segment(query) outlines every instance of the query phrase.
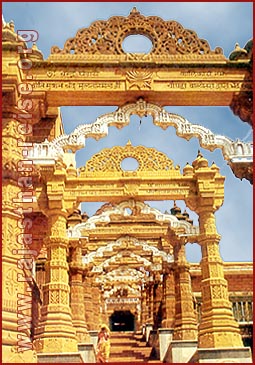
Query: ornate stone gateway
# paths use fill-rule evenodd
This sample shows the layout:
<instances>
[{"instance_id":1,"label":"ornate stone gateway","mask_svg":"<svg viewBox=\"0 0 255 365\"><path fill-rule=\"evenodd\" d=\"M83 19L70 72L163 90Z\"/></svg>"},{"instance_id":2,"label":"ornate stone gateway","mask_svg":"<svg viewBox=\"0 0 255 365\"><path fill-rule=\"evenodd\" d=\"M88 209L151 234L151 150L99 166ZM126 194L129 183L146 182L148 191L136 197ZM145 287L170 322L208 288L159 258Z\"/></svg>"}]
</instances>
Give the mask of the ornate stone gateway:
<instances>
[{"instance_id":1,"label":"ornate stone gateway","mask_svg":"<svg viewBox=\"0 0 255 365\"><path fill-rule=\"evenodd\" d=\"M217 232L214 213L222 206L224 197L224 178L214 162L211 166L199 151L193 162L181 168L160 150L130 143L102 150L87 161L84 167L76 168L75 151L85 147L86 138L92 137L98 140L107 135L109 126L121 128L129 124L131 115L152 115L154 124L164 129L171 125L175 127L177 135L188 140L195 135L201 146L211 151L219 147L236 177L252 180L252 144L213 134L209 129L191 123L184 118L166 111L163 105L228 105L246 122L251 123L251 50L249 42L243 50L235 50L228 61L219 47L212 51L207 42L174 21L164 21L157 17L144 17L134 8L128 17L115 17L94 23L88 28L79 30L74 38L67 40L63 49L54 46L47 61L35 45L29 53L24 39L16 34L12 23L3 25L3 292L3 344L4 362L56 362L56 355L59 362L93 362L92 335L98 321L111 322L113 330L121 328L120 313L133 320L132 329L147 331L150 325L162 337L161 329L172 333L162 360L173 362L179 357L178 351L185 353L182 362L222 358L227 362L251 362L249 348L244 348L238 325L234 318L219 250L220 236ZM94 123L80 125L69 135L64 134L58 107L65 105L100 105L119 105L116 112L101 116ZM185 255L185 244L198 243L201 247L201 294L202 298L201 317L199 321L194 306L189 264ZM152 51L147 54L128 54L123 51L122 44L125 38L133 34L143 34L152 41ZM175 203L170 213L163 213L144 202L155 200L183 200L188 208L199 216L199 225L195 227L186 210L182 213ZM81 202L106 202L92 218L82 214L79 207ZM136 160L137 168L131 171L121 168L126 157ZM91 349L89 358L84 357L84 348Z\"/></svg>"}]
</instances>

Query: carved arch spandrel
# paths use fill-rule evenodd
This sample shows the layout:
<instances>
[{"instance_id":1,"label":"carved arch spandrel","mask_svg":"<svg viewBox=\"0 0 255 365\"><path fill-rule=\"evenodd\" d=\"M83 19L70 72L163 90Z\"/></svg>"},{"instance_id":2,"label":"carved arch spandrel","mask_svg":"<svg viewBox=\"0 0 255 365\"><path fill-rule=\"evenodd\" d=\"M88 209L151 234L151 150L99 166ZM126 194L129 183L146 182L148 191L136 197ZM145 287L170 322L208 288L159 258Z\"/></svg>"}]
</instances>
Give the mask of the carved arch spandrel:
<instances>
[{"instance_id":1,"label":"carved arch spandrel","mask_svg":"<svg viewBox=\"0 0 255 365\"><path fill-rule=\"evenodd\" d=\"M151 16L147 17L143 15L134 7L128 17L118 16L112 17L106 21L102 20L94 22L87 28L83 28L78 31L76 36L67 40L62 50L56 46L51 47L51 54L73 54L112 55L121 55L125 53L122 47L122 43L127 36L140 34L145 36L151 40L152 44L152 49L150 54L157 55L180 55L193 54L201 56L208 55L222 55L223 50L219 47L212 51L207 41L203 39L199 39L197 35L194 31L185 28L176 21L164 21L161 17Z\"/></svg>"}]
</instances>

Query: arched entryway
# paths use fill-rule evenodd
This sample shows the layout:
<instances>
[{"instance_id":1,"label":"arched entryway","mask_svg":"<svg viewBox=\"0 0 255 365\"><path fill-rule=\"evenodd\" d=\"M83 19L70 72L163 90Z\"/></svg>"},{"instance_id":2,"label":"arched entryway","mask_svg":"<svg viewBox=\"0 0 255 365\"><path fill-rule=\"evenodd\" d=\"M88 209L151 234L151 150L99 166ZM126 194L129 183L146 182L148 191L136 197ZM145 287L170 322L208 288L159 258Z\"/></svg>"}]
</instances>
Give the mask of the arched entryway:
<instances>
[{"instance_id":1,"label":"arched entryway","mask_svg":"<svg viewBox=\"0 0 255 365\"><path fill-rule=\"evenodd\" d=\"M123 311L114 311L114 312L110 317L110 327L111 331L115 332L120 331L134 331L135 329L135 316L129 311L121 310Z\"/></svg>"}]
</instances>

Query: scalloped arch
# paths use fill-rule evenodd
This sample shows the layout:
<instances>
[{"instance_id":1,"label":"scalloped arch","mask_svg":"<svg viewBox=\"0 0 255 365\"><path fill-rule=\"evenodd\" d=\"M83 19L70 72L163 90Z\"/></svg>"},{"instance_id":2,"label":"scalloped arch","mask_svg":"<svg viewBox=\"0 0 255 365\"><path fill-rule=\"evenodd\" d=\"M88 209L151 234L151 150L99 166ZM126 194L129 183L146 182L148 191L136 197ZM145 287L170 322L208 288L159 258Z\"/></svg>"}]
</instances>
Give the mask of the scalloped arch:
<instances>
[{"instance_id":1,"label":"scalloped arch","mask_svg":"<svg viewBox=\"0 0 255 365\"><path fill-rule=\"evenodd\" d=\"M98 248L97 250L83 257L83 262L87 264L93 262L94 258L99 257L103 257L105 252L114 252L114 249L118 249L121 245L126 244L127 248L127 249L131 249L133 247L141 247L143 251L150 251L153 255L153 257L157 256L162 258L162 260L168 262L168 263L173 262L173 256L166 253L153 246L148 245L145 241L143 241L133 238L134 237L125 236L115 241L111 242L106 246Z\"/></svg>"},{"instance_id":2,"label":"scalloped arch","mask_svg":"<svg viewBox=\"0 0 255 365\"><path fill-rule=\"evenodd\" d=\"M158 126L165 130L170 126L175 127L177 136L188 140L193 137L198 138L199 143L202 148L212 151L218 148L222 150L223 158L229 162L242 159L243 162L253 162L253 142L234 141L227 137L220 135L216 135L209 129L197 124L193 124L180 115L168 112L162 107L155 104L147 103L144 99L140 99L133 103L128 103L120 107L115 111L98 117L94 123L90 124L83 124L76 127L70 135L62 135L56 138L51 142L47 142L49 148L56 149L56 154L61 150L72 149L75 151L84 147L85 138L92 138L99 139L108 135L109 126L114 126L118 128L122 128L129 125L131 115L137 115L142 118L147 115L152 115L154 125ZM34 144L34 149L40 147L41 144Z\"/></svg>"},{"instance_id":3,"label":"scalloped arch","mask_svg":"<svg viewBox=\"0 0 255 365\"><path fill-rule=\"evenodd\" d=\"M164 222L168 222L170 227L173 231L177 230L186 234L195 236L199 235L199 226L194 226L188 222L178 220L174 215L168 214L164 214L155 208L153 208L143 202L132 200L134 199L130 199L121 202L115 206L106 206L100 214L92 216L86 222L78 224L70 229L68 229L68 237L81 237L81 232L83 229L90 230L96 228L97 223L111 223L111 215L118 214L125 215L125 208L130 208L136 214L150 215L151 214L155 217L155 221L159 224Z\"/></svg>"},{"instance_id":4,"label":"scalloped arch","mask_svg":"<svg viewBox=\"0 0 255 365\"><path fill-rule=\"evenodd\" d=\"M117 253L117 254L108 259L107 259L98 265L93 267L92 272L102 272L103 270L104 269L110 266L111 264L122 263L123 257L125 257L122 251L121 253ZM131 252L130 257L135 260L137 265L141 265L148 268L152 265L152 262L147 259L142 257L142 256L132 253Z\"/></svg>"}]
</instances>

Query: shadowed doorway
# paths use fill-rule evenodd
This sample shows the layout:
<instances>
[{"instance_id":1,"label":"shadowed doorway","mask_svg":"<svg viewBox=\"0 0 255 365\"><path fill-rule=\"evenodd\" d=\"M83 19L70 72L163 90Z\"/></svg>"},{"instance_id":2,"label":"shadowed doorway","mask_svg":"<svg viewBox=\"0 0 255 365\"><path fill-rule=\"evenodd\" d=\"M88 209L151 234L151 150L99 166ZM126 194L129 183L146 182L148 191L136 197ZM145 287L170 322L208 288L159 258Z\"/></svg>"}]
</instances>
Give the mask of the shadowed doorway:
<instances>
[{"instance_id":1,"label":"shadowed doorway","mask_svg":"<svg viewBox=\"0 0 255 365\"><path fill-rule=\"evenodd\" d=\"M135 316L129 311L114 311L114 312L110 317L110 327L111 331L115 332L120 331L134 331L135 327Z\"/></svg>"}]
</instances>

